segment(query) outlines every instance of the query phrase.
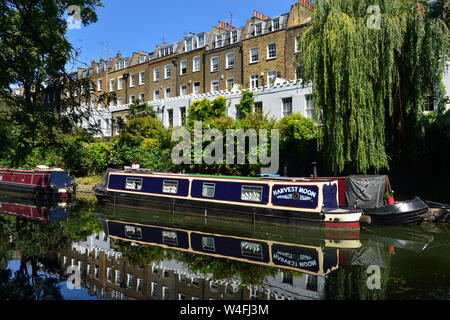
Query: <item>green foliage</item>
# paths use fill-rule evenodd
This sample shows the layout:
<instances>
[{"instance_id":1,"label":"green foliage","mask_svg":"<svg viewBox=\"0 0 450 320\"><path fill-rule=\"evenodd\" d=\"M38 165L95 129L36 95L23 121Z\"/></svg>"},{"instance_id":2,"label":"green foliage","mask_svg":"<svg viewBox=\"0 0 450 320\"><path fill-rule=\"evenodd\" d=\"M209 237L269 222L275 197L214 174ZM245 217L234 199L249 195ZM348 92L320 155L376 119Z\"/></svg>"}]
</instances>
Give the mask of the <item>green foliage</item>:
<instances>
[{"instance_id":1,"label":"green foliage","mask_svg":"<svg viewBox=\"0 0 450 320\"><path fill-rule=\"evenodd\" d=\"M226 116L226 99L220 96L212 101L206 99L195 101L189 106L188 111L188 119L186 127L193 128L195 121L202 121L204 126L208 125L212 119L222 118Z\"/></svg>"},{"instance_id":2,"label":"green foliage","mask_svg":"<svg viewBox=\"0 0 450 320\"><path fill-rule=\"evenodd\" d=\"M147 246L141 245L137 246L133 246L128 242L118 240L117 243L121 253L126 257L131 264L138 267L144 268L149 266L153 263L158 263L162 261L169 253L164 249L159 247L153 246Z\"/></svg>"},{"instance_id":3,"label":"green foliage","mask_svg":"<svg viewBox=\"0 0 450 320\"><path fill-rule=\"evenodd\" d=\"M213 280L218 280L237 277L242 280L243 285L257 285L262 284L267 277L274 276L280 271L276 268L261 266L253 264L235 261L226 259L197 255L186 253L178 253L177 256L178 260L184 262L193 272L197 272L203 274L212 274Z\"/></svg>"},{"instance_id":4,"label":"green foliage","mask_svg":"<svg viewBox=\"0 0 450 320\"><path fill-rule=\"evenodd\" d=\"M237 108L242 118L244 118L248 115L252 113L254 106L254 95L252 91L250 91L244 90L246 91L242 91L242 97L239 104Z\"/></svg>"},{"instance_id":5,"label":"green foliage","mask_svg":"<svg viewBox=\"0 0 450 320\"><path fill-rule=\"evenodd\" d=\"M300 113L295 113L281 119L276 126L280 133L280 163L288 166L288 175L297 176L308 176L311 172L311 162L320 160L320 156L317 150L317 135L318 129L313 121L304 117Z\"/></svg>"},{"instance_id":6,"label":"green foliage","mask_svg":"<svg viewBox=\"0 0 450 320\"><path fill-rule=\"evenodd\" d=\"M417 0L384 0L378 2L381 10L381 28L367 28L367 21L371 18L366 9L374 3L370 0L318 0L313 15L310 27L304 32L301 42L301 50L297 58L303 69L304 80L313 84L313 98L317 113L320 106L323 110L323 131L321 144L329 166L335 174L345 171L356 173L378 172L389 167L389 158L395 153L403 156L414 155L416 142L422 131L419 127L422 103L436 76L442 72L449 51L448 30L441 20L432 18L418 10Z\"/></svg>"}]
</instances>

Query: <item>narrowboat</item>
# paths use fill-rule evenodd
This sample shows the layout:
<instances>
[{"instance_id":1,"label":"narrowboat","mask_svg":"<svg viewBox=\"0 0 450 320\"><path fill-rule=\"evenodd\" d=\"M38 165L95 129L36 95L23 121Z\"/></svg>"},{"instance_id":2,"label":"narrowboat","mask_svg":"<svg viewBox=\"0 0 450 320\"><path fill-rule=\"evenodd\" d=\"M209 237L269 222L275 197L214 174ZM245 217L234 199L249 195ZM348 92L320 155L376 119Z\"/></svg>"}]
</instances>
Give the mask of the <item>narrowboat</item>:
<instances>
[{"instance_id":1,"label":"narrowboat","mask_svg":"<svg viewBox=\"0 0 450 320\"><path fill-rule=\"evenodd\" d=\"M352 175L347 177L327 178L314 178L317 179L334 179L338 184L338 202L341 207L350 207L359 208L363 211L365 215L369 216L372 224L381 225L398 225L419 224L431 213L427 204L421 199L418 196L411 200L401 201L394 201L394 195L387 175Z\"/></svg>"},{"instance_id":2,"label":"narrowboat","mask_svg":"<svg viewBox=\"0 0 450 320\"><path fill-rule=\"evenodd\" d=\"M310 274L323 276L338 268L339 264L339 249L335 248L319 247L242 237L219 234L200 232L190 230L150 225L144 225L114 220L106 220L107 233L110 238L142 245L149 245L195 254L272 267Z\"/></svg>"},{"instance_id":3,"label":"narrowboat","mask_svg":"<svg viewBox=\"0 0 450 320\"><path fill-rule=\"evenodd\" d=\"M12 216L45 223L51 223L59 221L66 221L69 217L71 208L70 204L65 202L42 201L36 201L35 199L25 198L13 198L2 195L0 195L0 214Z\"/></svg>"},{"instance_id":4,"label":"narrowboat","mask_svg":"<svg viewBox=\"0 0 450 320\"><path fill-rule=\"evenodd\" d=\"M270 241L274 239L280 242L291 243L319 247L330 247L342 249L353 249L361 247L360 234L360 230L337 231L324 229L310 228L293 228L289 226L268 224L254 224L250 222L239 221L237 224L234 220L226 220L213 217L206 217L195 215L172 215L165 212L152 211L150 215L148 210L140 208L116 207L112 211L110 206L97 206L95 214L99 223L107 234L106 220L112 220L139 225L148 225L187 230L194 232L218 234L237 237L243 237Z\"/></svg>"},{"instance_id":5,"label":"narrowboat","mask_svg":"<svg viewBox=\"0 0 450 320\"><path fill-rule=\"evenodd\" d=\"M0 168L0 192L5 193L21 195L40 199L57 200L66 201L70 200L76 189L76 184L70 177L69 172L56 168L46 168L28 169L5 169Z\"/></svg>"},{"instance_id":6,"label":"narrowboat","mask_svg":"<svg viewBox=\"0 0 450 320\"><path fill-rule=\"evenodd\" d=\"M265 223L284 224L338 230L359 230L362 211L358 209L338 207L338 186L336 180L314 180L303 178L239 177L154 172L147 170L121 170L109 169L93 190L99 201L117 205L137 207L174 213L190 214Z\"/></svg>"}]
</instances>

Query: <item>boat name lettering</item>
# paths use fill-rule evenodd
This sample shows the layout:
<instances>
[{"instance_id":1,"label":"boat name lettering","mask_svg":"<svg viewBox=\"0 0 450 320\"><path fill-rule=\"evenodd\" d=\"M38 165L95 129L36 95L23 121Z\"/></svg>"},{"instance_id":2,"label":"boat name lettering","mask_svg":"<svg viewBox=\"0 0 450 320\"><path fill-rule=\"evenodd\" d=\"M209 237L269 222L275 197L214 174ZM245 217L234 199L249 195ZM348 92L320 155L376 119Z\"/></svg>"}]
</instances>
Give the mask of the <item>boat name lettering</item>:
<instances>
[{"instance_id":1,"label":"boat name lettering","mask_svg":"<svg viewBox=\"0 0 450 320\"><path fill-rule=\"evenodd\" d=\"M276 196L278 200L279 199L292 199L292 194L295 193L299 193L304 195L300 195L299 200L311 200L312 198L316 198L317 192L311 190L300 186L291 186L289 187L284 187L276 189L273 190L273 196Z\"/></svg>"},{"instance_id":2,"label":"boat name lettering","mask_svg":"<svg viewBox=\"0 0 450 320\"><path fill-rule=\"evenodd\" d=\"M278 251L272 255L274 260L290 266L302 268L317 266L317 261L306 255L300 255L300 259L298 259L297 255L293 255L290 253L279 251ZM302 260L307 260L305 261L300 261Z\"/></svg>"}]
</instances>

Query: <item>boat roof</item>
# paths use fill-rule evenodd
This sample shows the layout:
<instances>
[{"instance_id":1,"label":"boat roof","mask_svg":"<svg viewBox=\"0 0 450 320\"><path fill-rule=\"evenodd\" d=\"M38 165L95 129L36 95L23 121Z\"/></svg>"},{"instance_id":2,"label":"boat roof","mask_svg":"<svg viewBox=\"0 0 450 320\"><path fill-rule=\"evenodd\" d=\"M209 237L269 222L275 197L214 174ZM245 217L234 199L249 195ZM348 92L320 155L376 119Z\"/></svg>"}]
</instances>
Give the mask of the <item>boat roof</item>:
<instances>
[{"instance_id":1,"label":"boat roof","mask_svg":"<svg viewBox=\"0 0 450 320\"><path fill-rule=\"evenodd\" d=\"M158 172L145 169L133 169L131 170L123 170L113 171L116 173L141 173L161 175L169 175L187 177L215 178L235 179L239 179L263 181L287 181L294 182L296 181L301 182L308 181L321 182L332 181L332 178L325 178L323 179L319 178L297 177L284 177L269 175L271 176L259 176L255 177L249 176L241 176L219 175L206 174L186 173Z\"/></svg>"}]
</instances>

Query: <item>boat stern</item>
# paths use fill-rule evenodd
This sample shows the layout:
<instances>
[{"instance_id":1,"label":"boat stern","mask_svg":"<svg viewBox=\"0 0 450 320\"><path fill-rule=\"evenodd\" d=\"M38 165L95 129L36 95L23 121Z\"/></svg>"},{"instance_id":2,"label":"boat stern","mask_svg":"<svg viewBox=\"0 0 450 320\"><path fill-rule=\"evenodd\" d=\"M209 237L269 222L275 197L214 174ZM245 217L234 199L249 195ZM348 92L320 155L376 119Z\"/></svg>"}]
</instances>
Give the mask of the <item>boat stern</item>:
<instances>
[{"instance_id":1,"label":"boat stern","mask_svg":"<svg viewBox=\"0 0 450 320\"><path fill-rule=\"evenodd\" d=\"M360 221L364 211L358 209L356 210L352 209L340 208L333 208L329 209L325 208L322 211L324 218L325 228L335 230L360 230Z\"/></svg>"}]
</instances>

